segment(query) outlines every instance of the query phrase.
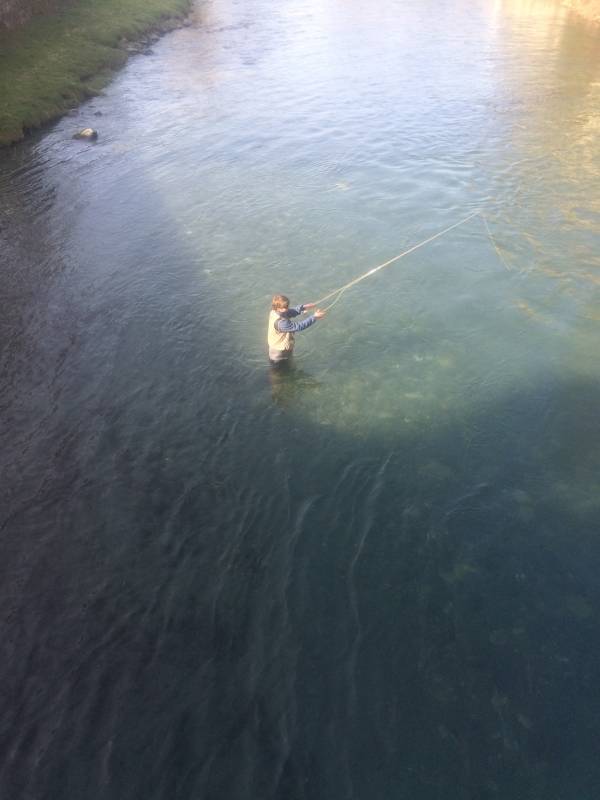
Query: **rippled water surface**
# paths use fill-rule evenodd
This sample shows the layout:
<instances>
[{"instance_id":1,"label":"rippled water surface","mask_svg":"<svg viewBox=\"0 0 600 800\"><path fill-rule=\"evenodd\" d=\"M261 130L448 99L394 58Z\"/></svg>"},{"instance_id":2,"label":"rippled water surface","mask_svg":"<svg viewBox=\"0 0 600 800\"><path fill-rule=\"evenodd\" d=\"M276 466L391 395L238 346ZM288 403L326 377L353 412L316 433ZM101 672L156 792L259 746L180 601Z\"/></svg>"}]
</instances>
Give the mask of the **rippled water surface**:
<instances>
[{"instance_id":1,"label":"rippled water surface","mask_svg":"<svg viewBox=\"0 0 600 800\"><path fill-rule=\"evenodd\" d=\"M0 795L31 800L350 800L597 799L600 728L600 524L600 310L600 31L551 2L392 0L214 0L196 5L192 26L165 36L150 55L134 57L103 95L41 134L0 154L0 246L2 254L1 602ZM296 365L289 373L269 373L263 342L271 294L284 291L295 302L312 301L478 210L484 209L493 241L478 216L346 292L324 320L298 337ZM92 123L101 134L94 147L71 140L72 131Z\"/></svg>"}]
</instances>

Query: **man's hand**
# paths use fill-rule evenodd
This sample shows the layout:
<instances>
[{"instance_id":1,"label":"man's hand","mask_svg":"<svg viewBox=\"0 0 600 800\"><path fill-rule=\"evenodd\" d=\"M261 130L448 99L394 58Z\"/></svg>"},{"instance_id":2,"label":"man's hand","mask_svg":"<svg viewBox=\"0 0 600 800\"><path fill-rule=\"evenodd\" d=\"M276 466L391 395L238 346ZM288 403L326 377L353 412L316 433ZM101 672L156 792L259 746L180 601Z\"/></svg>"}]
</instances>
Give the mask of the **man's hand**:
<instances>
[{"instance_id":1,"label":"man's hand","mask_svg":"<svg viewBox=\"0 0 600 800\"><path fill-rule=\"evenodd\" d=\"M317 309L314 314L315 318L320 319L324 317L326 313L327 312L320 309Z\"/></svg>"},{"instance_id":2,"label":"man's hand","mask_svg":"<svg viewBox=\"0 0 600 800\"><path fill-rule=\"evenodd\" d=\"M315 307L317 305L314 303L307 303L303 304L303 306L304 309L310 309Z\"/></svg>"}]
</instances>

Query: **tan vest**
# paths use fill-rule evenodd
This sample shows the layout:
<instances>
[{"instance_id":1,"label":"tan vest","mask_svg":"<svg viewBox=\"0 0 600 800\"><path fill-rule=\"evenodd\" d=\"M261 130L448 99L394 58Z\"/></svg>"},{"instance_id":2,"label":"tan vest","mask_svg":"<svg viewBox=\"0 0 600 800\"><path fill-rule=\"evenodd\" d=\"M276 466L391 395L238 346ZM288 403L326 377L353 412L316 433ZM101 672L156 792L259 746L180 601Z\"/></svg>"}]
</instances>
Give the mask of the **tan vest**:
<instances>
[{"instance_id":1,"label":"tan vest","mask_svg":"<svg viewBox=\"0 0 600 800\"><path fill-rule=\"evenodd\" d=\"M282 351L292 350L294 346L294 334L287 332L280 332L276 329L275 324L281 317L276 311L272 310L269 315L269 319L267 335L268 346L271 349Z\"/></svg>"}]
</instances>

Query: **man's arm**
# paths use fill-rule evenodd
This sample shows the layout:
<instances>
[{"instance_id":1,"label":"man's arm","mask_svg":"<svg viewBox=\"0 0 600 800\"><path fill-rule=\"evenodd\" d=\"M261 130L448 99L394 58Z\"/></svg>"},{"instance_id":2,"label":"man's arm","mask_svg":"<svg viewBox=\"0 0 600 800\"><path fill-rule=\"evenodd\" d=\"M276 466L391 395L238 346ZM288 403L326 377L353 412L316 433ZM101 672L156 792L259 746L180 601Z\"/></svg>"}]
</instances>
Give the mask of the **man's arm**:
<instances>
[{"instance_id":1,"label":"man's arm","mask_svg":"<svg viewBox=\"0 0 600 800\"><path fill-rule=\"evenodd\" d=\"M303 331L312 325L317 321L318 317L313 315L299 322L293 322L288 318L280 318L275 324L275 326L280 333L294 333Z\"/></svg>"},{"instance_id":2,"label":"man's arm","mask_svg":"<svg viewBox=\"0 0 600 800\"><path fill-rule=\"evenodd\" d=\"M288 309L287 313L290 318L303 314L306 310L314 308L317 305L314 303L305 303Z\"/></svg>"}]
</instances>

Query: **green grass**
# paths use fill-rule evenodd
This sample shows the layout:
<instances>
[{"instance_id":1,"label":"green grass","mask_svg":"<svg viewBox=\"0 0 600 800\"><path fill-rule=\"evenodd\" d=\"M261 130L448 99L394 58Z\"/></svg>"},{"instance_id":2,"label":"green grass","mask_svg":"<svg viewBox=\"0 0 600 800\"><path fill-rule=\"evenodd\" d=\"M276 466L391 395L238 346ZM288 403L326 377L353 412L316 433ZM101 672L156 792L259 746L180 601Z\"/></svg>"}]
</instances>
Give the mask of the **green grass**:
<instances>
[{"instance_id":1,"label":"green grass","mask_svg":"<svg viewBox=\"0 0 600 800\"><path fill-rule=\"evenodd\" d=\"M171 20L185 16L193 0L76 0L73 4L61 12L33 19L19 31L0 34L0 146L22 139L26 131L58 117L85 99L98 93L109 81L113 72L125 62L127 54L122 44L122 39L135 40L152 30L167 29Z\"/></svg>"}]
</instances>

